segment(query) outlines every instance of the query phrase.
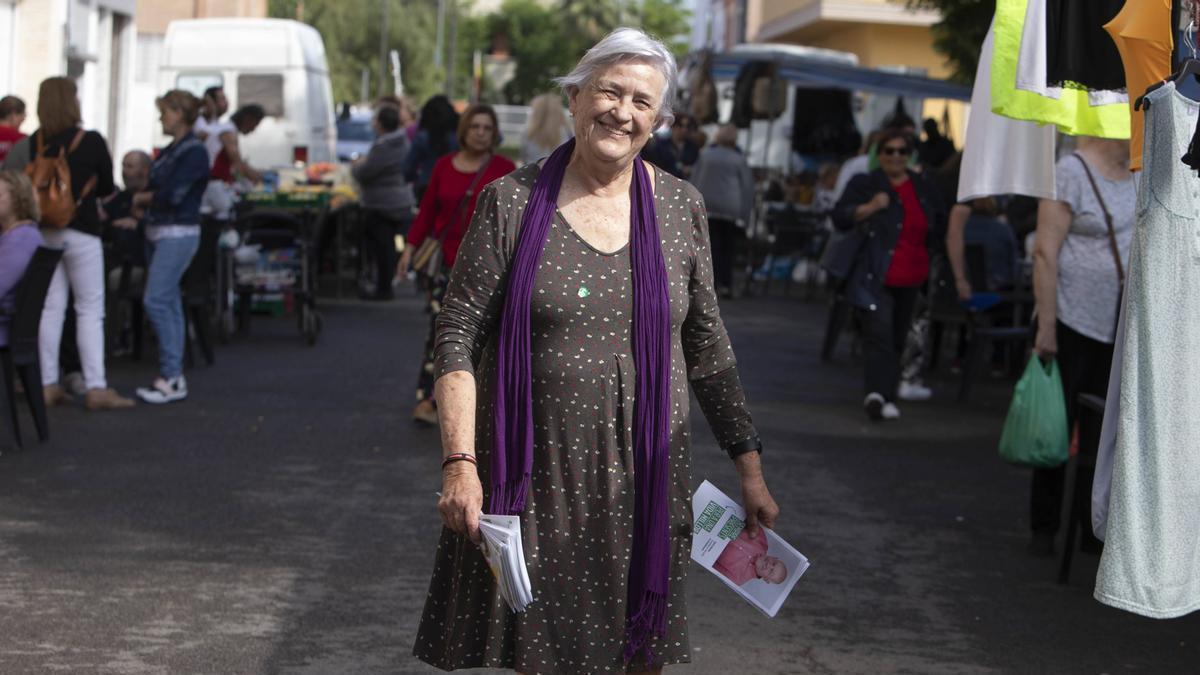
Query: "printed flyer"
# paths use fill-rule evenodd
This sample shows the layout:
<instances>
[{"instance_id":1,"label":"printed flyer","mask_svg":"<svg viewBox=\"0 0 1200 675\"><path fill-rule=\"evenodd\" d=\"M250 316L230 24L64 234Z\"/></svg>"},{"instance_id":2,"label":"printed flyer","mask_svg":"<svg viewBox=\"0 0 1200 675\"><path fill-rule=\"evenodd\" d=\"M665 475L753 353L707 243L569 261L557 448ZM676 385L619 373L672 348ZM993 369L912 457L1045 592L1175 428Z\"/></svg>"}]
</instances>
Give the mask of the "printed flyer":
<instances>
[{"instance_id":1,"label":"printed flyer","mask_svg":"<svg viewBox=\"0 0 1200 675\"><path fill-rule=\"evenodd\" d=\"M745 528L745 510L708 481L704 481L693 496L694 531L691 558L712 572L738 594L769 617L774 617L796 583L809 567L808 559L771 530L763 526L758 537L751 538Z\"/></svg>"}]
</instances>

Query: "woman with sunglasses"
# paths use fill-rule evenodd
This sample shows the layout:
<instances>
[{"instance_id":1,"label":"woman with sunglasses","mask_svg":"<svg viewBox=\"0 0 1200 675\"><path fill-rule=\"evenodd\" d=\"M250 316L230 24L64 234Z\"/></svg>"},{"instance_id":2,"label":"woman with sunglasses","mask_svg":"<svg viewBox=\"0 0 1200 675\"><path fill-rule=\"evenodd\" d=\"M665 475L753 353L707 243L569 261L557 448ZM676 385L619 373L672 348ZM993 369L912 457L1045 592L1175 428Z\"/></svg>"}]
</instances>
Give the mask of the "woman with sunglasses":
<instances>
[{"instance_id":1,"label":"woman with sunglasses","mask_svg":"<svg viewBox=\"0 0 1200 675\"><path fill-rule=\"evenodd\" d=\"M907 167L913 148L912 135L898 128L882 132L878 142L879 169L853 178L846 188L833 212L834 225L839 229L852 231L858 236L846 237L846 245L858 247L854 264L847 279L846 296L861 313L865 356L865 411L872 420L898 419L901 413L895 404L900 373L900 359L920 291L929 276L931 248L940 241L945 222L945 209L936 185Z\"/></svg>"}]
</instances>

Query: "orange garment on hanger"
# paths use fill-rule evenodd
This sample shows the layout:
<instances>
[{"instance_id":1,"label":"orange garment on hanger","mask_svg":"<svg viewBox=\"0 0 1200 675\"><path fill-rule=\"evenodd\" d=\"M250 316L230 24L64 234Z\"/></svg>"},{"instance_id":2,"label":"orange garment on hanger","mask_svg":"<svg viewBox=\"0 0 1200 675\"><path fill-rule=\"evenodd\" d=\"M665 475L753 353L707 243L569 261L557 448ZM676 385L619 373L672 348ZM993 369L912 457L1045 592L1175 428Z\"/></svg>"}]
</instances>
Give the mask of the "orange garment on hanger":
<instances>
[{"instance_id":1,"label":"orange garment on hanger","mask_svg":"<svg viewBox=\"0 0 1200 675\"><path fill-rule=\"evenodd\" d=\"M1121 56L1126 76L1126 83L1131 109L1131 170L1141 170L1144 133L1143 111L1132 109L1133 104L1146 90L1149 86L1169 76L1171 71L1173 40L1171 28L1171 0L1127 0L1118 14L1104 27L1114 41Z\"/></svg>"}]
</instances>

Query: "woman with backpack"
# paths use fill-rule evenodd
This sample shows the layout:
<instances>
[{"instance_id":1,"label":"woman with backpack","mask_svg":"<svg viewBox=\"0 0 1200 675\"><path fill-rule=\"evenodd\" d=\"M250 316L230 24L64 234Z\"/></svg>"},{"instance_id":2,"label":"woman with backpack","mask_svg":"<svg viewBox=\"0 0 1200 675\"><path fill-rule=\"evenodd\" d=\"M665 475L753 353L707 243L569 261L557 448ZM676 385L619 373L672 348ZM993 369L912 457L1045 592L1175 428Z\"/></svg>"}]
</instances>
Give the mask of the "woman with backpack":
<instances>
[{"instance_id":1,"label":"woman with backpack","mask_svg":"<svg viewBox=\"0 0 1200 675\"><path fill-rule=\"evenodd\" d=\"M44 398L50 407L68 401L70 396L59 383L59 352L69 295L72 299L76 317L76 339L86 387L85 405L90 411L131 407L135 403L109 388L106 380L104 336L105 289L104 256L100 237L102 225L96 200L114 193L112 159L105 141L96 131L83 131L76 84L66 77L50 77L40 84L37 109L40 127L30 138L30 162L25 171L32 179L42 216L40 223L46 246L63 249L63 256L48 289L39 329L39 346Z\"/></svg>"}]
</instances>

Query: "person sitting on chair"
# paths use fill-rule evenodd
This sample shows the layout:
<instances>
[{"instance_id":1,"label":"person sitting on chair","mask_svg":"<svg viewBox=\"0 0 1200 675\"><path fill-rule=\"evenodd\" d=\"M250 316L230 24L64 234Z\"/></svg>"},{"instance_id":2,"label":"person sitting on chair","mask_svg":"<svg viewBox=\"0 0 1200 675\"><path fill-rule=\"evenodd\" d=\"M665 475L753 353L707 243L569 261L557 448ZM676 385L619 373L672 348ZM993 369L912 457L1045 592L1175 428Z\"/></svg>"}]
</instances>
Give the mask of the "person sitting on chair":
<instances>
[{"instance_id":1,"label":"person sitting on chair","mask_svg":"<svg viewBox=\"0 0 1200 675\"><path fill-rule=\"evenodd\" d=\"M36 222L39 217L38 205L29 179L24 173L13 170L2 170L0 174L0 347L8 347L8 328L11 314L15 311L17 289L36 250L44 243Z\"/></svg>"}]
</instances>

